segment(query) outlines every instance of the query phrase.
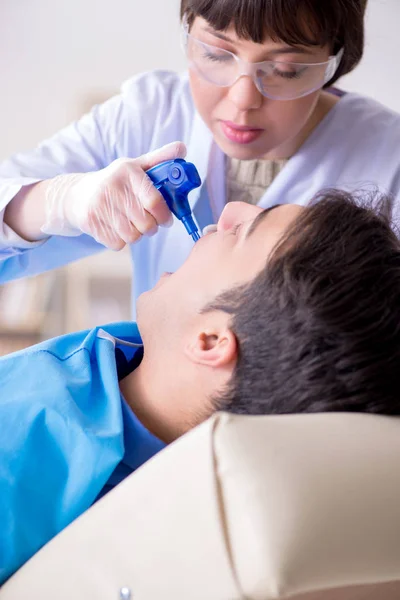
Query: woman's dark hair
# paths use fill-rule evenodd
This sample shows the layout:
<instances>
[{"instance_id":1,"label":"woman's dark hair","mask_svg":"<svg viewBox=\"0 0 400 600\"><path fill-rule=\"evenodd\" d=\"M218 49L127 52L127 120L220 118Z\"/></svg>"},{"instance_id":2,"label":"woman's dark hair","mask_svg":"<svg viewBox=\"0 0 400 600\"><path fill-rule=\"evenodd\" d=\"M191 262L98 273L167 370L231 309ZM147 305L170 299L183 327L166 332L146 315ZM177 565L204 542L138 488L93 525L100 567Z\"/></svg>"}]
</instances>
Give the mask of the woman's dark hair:
<instances>
[{"instance_id":1,"label":"woman's dark hair","mask_svg":"<svg viewBox=\"0 0 400 600\"><path fill-rule=\"evenodd\" d=\"M342 76L352 71L362 58L364 46L364 17L367 0L181 0L181 17L186 16L190 27L197 15L203 18L218 31L225 31L232 23L239 37L261 43L268 37L276 41L280 40L289 45L329 45L333 55L344 47L344 54L338 69L334 76L324 87L330 86Z\"/></svg>"},{"instance_id":2,"label":"woman's dark hair","mask_svg":"<svg viewBox=\"0 0 400 600\"><path fill-rule=\"evenodd\" d=\"M328 191L301 215L279 244L265 268L251 283L221 295L210 308L224 311L232 315L231 326L238 340L239 356L235 371L228 387L216 400L216 407L236 413L255 414L350 411L400 415L400 243L390 224L390 198L383 198L373 206L360 206L353 197L343 192Z\"/></svg>"}]
</instances>

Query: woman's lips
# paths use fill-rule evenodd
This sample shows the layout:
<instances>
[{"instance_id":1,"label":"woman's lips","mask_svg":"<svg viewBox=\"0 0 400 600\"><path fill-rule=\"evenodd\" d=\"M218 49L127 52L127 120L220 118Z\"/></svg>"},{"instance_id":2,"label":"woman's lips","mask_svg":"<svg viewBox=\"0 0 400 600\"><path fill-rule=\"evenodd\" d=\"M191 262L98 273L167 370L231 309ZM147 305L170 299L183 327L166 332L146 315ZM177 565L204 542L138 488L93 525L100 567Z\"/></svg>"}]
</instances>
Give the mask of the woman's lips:
<instances>
[{"instance_id":1,"label":"woman's lips","mask_svg":"<svg viewBox=\"0 0 400 600\"><path fill-rule=\"evenodd\" d=\"M253 128L246 126L240 126L233 123L229 121L221 121L221 127L224 134L226 138L232 142L240 144L249 144L255 141L262 133L264 129L257 128Z\"/></svg>"}]
</instances>

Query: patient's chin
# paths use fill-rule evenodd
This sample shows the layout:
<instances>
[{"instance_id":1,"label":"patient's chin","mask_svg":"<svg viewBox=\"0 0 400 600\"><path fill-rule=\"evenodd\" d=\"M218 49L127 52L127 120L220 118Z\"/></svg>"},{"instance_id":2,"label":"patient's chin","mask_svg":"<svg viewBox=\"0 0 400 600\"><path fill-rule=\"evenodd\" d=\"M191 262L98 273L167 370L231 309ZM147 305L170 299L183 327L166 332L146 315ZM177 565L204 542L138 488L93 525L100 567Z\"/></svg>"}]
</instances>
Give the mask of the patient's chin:
<instances>
[{"instance_id":1,"label":"patient's chin","mask_svg":"<svg viewBox=\"0 0 400 600\"><path fill-rule=\"evenodd\" d=\"M157 286L163 283L167 279L173 275L173 273L171 272L164 272L160 277L156 285Z\"/></svg>"},{"instance_id":2,"label":"patient's chin","mask_svg":"<svg viewBox=\"0 0 400 600\"><path fill-rule=\"evenodd\" d=\"M151 311L151 306L154 305L155 298L157 298L157 294L152 303L152 298L155 292L159 290L174 273L168 272L164 272L154 286L147 291L142 293L138 298L136 303L137 321L139 324L140 319L145 318L148 311L152 312ZM148 314L149 318L151 318L151 314Z\"/></svg>"},{"instance_id":3,"label":"patient's chin","mask_svg":"<svg viewBox=\"0 0 400 600\"><path fill-rule=\"evenodd\" d=\"M147 291L142 293L138 298L137 302L138 304L142 302L142 297L143 299L149 295L155 290L161 286L173 273L169 272L164 272L159 278L157 282Z\"/></svg>"}]
</instances>

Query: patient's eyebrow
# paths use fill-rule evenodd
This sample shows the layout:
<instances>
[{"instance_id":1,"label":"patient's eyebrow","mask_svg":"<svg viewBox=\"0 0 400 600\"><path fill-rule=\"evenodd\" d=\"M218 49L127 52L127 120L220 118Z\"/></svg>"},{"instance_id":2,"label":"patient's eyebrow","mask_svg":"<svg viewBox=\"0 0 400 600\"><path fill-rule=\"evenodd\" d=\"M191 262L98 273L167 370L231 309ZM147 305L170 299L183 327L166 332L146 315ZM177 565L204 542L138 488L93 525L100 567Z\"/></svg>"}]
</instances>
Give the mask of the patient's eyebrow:
<instances>
[{"instance_id":1,"label":"patient's eyebrow","mask_svg":"<svg viewBox=\"0 0 400 600\"><path fill-rule=\"evenodd\" d=\"M248 240L250 237L261 223L262 223L269 213L269 212L278 207L282 205L276 205L265 209L260 213L257 216L253 221L249 228L248 229L245 236L245 240Z\"/></svg>"}]
</instances>

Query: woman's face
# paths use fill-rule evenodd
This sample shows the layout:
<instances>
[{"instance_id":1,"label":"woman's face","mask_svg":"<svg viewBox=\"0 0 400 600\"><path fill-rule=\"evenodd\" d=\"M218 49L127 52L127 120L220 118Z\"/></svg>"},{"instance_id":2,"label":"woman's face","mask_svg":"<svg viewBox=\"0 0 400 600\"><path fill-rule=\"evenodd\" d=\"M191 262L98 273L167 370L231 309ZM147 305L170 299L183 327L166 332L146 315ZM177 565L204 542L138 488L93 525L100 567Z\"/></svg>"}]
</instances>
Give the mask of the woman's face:
<instances>
[{"instance_id":1,"label":"woman's face","mask_svg":"<svg viewBox=\"0 0 400 600\"><path fill-rule=\"evenodd\" d=\"M321 96L321 89L301 98L290 100L273 100L261 95L250 76L241 76L231 87L220 87L204 80L192 67L189 72L192 93L197 110L212 133L216 142L227 156L242 159L267 158L289 158L308 136L322 117L318 107ZM215 30L201 17L196 17L189 33L195 38L205 43L231 52L243 60L252 63L270 60L316 63L327 61L330 55L329 47L306 46L294 47L268 39L261 44L239 38L232 26L222 33Z\"/></svg>"}]
</instances>

